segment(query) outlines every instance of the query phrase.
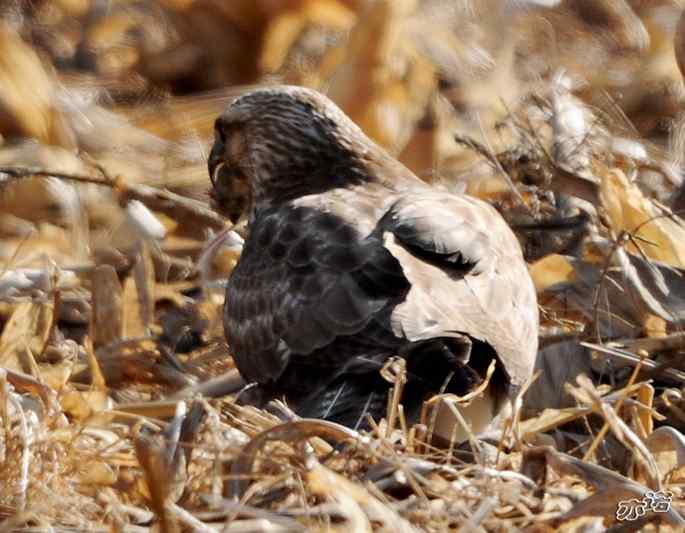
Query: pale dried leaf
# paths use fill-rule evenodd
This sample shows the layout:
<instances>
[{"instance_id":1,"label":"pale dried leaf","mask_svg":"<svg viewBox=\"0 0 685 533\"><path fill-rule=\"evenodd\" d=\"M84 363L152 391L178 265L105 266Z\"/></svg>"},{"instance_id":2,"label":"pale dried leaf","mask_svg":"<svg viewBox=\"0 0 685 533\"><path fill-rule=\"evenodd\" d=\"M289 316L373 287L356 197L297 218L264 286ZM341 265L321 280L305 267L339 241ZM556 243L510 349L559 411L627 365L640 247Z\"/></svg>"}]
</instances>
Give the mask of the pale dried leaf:
<instances>
[{"instance_id":1,"label":"pale dried leaf","mask_svg":"<svg viewBox=\"0 0 685 533\"><path fill-rule=\"evenodd\" d=\"M15 307L10 319L4 326L0 340L0 365L15 370L21 371L35 375L37 368L32 354L41 354L46 344L52 323L53 315L53 305L28 302L19 304Z\"/></svg>"},{"instance_id":2,"label":"pale dried leaf","mask_svg":"<svg viewBox=\"0 0 685 533\"><path fill-rule=\"evenodd\" d=\"M95 268L91 276L92 304L92 315L90 333L95 348L107 345L122 339L124 334L123 323L123 313L122 288L116 272L111 265L100 265Z\"/></svg>"}]
</instances>

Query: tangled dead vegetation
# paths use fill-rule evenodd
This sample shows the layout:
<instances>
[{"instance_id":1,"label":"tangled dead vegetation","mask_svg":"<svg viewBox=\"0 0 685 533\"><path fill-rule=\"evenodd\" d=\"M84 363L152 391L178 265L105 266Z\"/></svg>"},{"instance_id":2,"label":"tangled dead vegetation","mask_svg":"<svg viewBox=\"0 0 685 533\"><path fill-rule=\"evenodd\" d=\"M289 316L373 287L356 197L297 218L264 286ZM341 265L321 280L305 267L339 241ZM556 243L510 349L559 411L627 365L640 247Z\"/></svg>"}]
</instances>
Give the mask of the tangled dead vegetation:
<instances>
[{"instance_id":1,"label":"tangled dead vegetation","mask_svg":"<svg viewBox=\"0 0 685 533\"><path fill-rule=\"evenodd\" d=\"M469 531L679 531L685 526L685 332L685 247L682 102L683 22L675 2L566 0L562 2L297 0L162 0L151 2L63 0L51 2L5 2L0 8L0 418L0 531L298 531L302 530ZM445 447L432 446L430 405L419 425L407 427L395 394L386 419L372 422L373 431L362 435L329 423L298 419L281 403L264 410L238 406L231 395L243 385L232 364L221 326L222 285L242 251L242 227L232 228L207 205L206 158L214 117L244 87L275 80L323 89L372 136L419 175L439 187L468 192L494 203L519 235L536 285L542 316L538 371L504 429L486 439ZM671 495L669 507L639 507L650 491ZM401 388L401 367L387 374Z\"/></svg>"}]
</instances>

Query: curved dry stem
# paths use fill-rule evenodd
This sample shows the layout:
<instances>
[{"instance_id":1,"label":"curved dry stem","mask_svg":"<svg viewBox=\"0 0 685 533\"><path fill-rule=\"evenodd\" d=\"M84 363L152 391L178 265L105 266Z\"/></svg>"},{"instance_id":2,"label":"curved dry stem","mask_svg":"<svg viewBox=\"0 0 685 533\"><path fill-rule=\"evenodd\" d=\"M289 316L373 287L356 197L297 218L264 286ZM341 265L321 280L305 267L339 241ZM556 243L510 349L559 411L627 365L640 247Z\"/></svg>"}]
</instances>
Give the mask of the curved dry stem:
<instances>
[{"instance_id":1,"label":"curved dry stem","mask_svg":"<svg viewBox=\"0 0 685 533\"><path fill-rule=\"evenodd\" d=\"M253 471L253 466L258 453L268 442L277 441L289 444L294 444L313 437L319 437L328 439L341 443L348 441L360 441L361 437L359 433L341 425L328 421L309 419L302 419L281 424L264 431L255 436L242 450L231 468L231 479L228 486L229 497L238 500L242 497L249 484L248 480Z\"/></svg>"}]
</instances>

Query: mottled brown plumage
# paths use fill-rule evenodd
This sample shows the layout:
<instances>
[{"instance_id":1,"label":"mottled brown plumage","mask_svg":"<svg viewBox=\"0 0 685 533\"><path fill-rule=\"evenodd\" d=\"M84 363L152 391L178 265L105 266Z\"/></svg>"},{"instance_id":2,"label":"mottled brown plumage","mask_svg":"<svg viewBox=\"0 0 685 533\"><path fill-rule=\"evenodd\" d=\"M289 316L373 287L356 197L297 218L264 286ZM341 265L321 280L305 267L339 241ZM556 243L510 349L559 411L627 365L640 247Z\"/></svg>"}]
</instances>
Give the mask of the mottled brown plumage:
<instances>
[{"instance_id":1,"label":"mottled brown plumage","mask_svg":"<svg viewBox=\"0 0 685 533\"><path fill-rule=\"evenodd\" d=\"M437 190L425 184L362 133L328 98L314 91L297 87L278 86L255 90L235 100L216 121L216 138L209 162L215 203L234 217L246 206L249 211L249 229L242 256L228 283L224 317L225 333L239 370L247 380L258 383L263 397L284 396L298 414L329 419L356 427L368 413L378 418L385 413L387 386L378 371L391 356L401 356L407 360L408 381L402 401L411 416L416 414L422 400L446 386L446 391L463 395L481 381L493 357L499 361L488 392L465 413L477 432L483 430L512 394L531 374L536 354L538 315L535 292L516 239L497 211L478 199Z\"/></svg>"}]
</instances>

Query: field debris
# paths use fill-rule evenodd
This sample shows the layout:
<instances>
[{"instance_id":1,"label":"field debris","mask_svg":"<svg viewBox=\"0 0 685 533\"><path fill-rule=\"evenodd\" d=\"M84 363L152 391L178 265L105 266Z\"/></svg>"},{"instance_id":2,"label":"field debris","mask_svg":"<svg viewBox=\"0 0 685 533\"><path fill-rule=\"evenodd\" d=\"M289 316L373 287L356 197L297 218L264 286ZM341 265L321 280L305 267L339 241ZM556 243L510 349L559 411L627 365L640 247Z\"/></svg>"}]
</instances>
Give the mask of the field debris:
<instances>
[{"instance_id":1,"label":"field debris","mask_svg":"<svg viewBox=\"0 0 685 533\"><path fill-rule=\"evenodd\" d=\"M62 0L51 2L4 2L0 9L0 356L0 531L535 531L685 531L685 259L685 186L683 179L685 17L675 1L352 0L158 0L149 2ZM500 431L463 444L437 445L432 436L428 406L424 423L408 426L396 393L385 417L361 434L325 421L299 419L280 401L263 410L239 405L235 397L245 385L235 369L222 330L223 286L243 247L244 223L233 224L211 208L206 160L216 116L232 98L254 85L276 81L306 85L327 93L376 140L423 179L450 190L467 192L493 203L518 235L537 289L541 313L540 350L535 378Z\"/></svg>"}]
</instances>

